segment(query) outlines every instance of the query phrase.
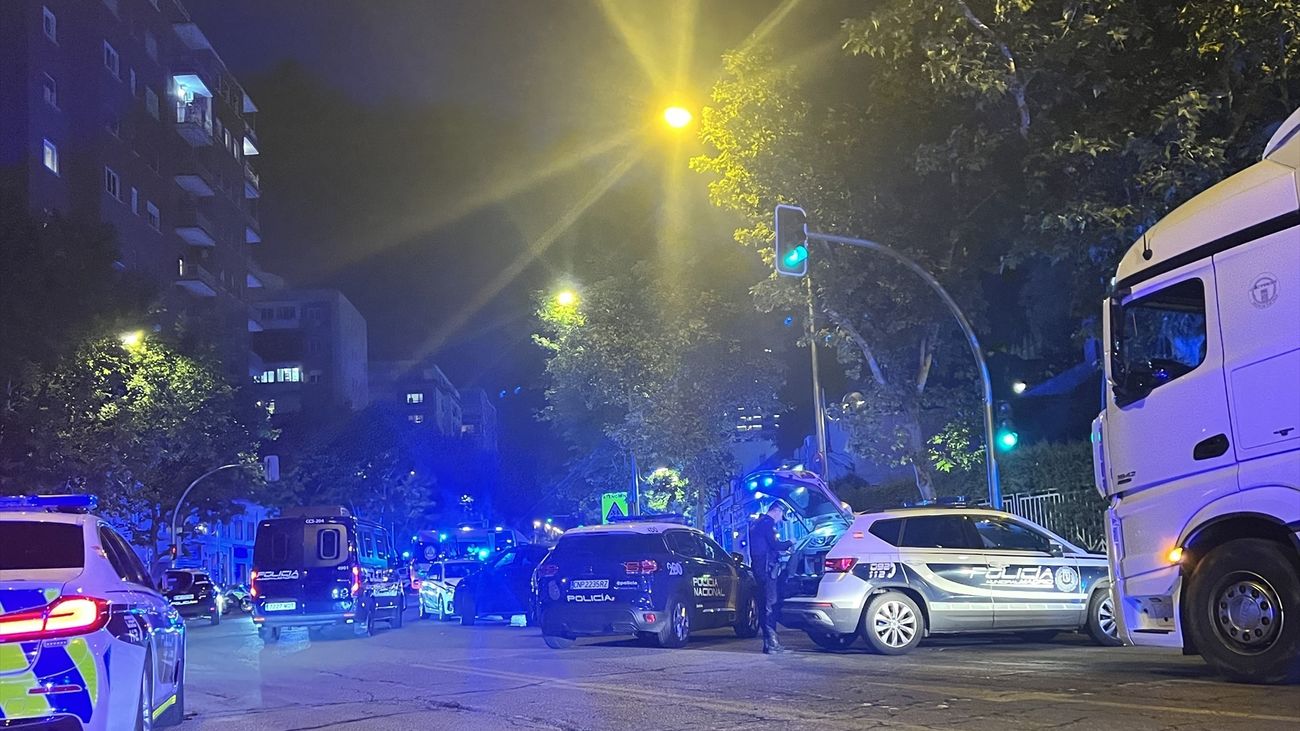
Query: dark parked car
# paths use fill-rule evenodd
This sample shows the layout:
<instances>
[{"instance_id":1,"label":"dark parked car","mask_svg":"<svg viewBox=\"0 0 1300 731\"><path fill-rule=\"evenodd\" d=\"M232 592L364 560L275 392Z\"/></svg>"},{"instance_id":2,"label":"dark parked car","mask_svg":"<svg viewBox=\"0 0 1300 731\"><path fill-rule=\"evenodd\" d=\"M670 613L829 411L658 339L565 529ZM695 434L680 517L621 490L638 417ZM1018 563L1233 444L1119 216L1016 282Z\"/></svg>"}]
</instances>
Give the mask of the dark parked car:
<instances>
[{"instance_id":1,"label":"dark parked car","mask_svg":"<svg viewBox=\"0 0 1300 731\"><path fill-rule=\"evenodd\" d=\"M212 625L219 625L224 609L224 595L207 572L196 569L170 569L165 572L162 588L164 595L183 617L188 618L208 617Z\"/></svg>"},{"instance_id":2,"label":"dark parked car","mask_svg":"<svg viewBox=\"0 0 1300 731\"><path fill-rule=\"evenodd\" d=\"M471 625L480 617L499 616L507 619L518 614L526 615L530 624L534 623L532 592L532 574L548 551L547 546L523 544L501 552L481 569L460 580L456 587L453 604L463 625Z\"/></svg>"}]
</instances>

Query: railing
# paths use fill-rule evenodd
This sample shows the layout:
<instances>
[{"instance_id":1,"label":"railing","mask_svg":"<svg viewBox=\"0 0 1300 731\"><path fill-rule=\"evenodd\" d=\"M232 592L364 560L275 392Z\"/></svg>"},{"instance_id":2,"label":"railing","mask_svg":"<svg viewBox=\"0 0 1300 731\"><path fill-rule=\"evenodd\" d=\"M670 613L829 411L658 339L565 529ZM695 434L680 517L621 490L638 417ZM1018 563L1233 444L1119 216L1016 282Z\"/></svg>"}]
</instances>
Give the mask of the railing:
<instances>
[{"instance_id":1,"label":"railing","mask_svg":"<svg viewBox=\"0 0 1300 731\"><path fill-rule=\"evenodd\" d=\"M1105 536L1102 532L1084 529L1079 521L1068 521L1056 508L1067 503L1066 495L1051 490L1050 492L1029 494L1027 493L1005 496L1003 510L1034 522L1047 528L1084 548L1101 552L1105 552Z\"/></svg>"}]
</instances>

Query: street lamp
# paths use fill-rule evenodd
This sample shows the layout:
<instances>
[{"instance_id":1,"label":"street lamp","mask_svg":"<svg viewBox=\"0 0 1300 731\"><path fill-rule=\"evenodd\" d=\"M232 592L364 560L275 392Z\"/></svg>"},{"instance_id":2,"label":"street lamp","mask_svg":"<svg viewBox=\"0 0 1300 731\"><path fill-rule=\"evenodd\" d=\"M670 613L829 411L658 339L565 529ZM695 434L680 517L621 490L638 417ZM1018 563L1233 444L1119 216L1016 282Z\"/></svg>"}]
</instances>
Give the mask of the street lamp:
<instances>
[{"instance_id":1,"label":"street lamp","mask_svg":"<svg viewBox=\"0 0 1300 731\"><path fill-rule=\"evenodd\" d=\"M693 113L684 107L675 105L666 108L663 113L663 119L668 126L675 129L681 129L689 125L693 119Z\"/></svg>"},{"instance_id":2,"label":"street lamp","mask_svg":"<svg viewBox=\"0 0 1300 731\"><path fill-rule=\"evenodd\" d=\"M140 330L133 331L122 333L119 338L122 345L130 350L140 346L144 340L144 333Z\"/></svg>"},{"instance_id":3,"label":"street lamp","mask_svg":"<svg viewBox=\"0 0 1300 731\"><path fill-rule=\"evenodd\" d=\"M566 289L561 291L555 295L555 302L558 306L565 307L571 307L577 304L578 296L575 291Z\"/></svg>"}]
</instances>

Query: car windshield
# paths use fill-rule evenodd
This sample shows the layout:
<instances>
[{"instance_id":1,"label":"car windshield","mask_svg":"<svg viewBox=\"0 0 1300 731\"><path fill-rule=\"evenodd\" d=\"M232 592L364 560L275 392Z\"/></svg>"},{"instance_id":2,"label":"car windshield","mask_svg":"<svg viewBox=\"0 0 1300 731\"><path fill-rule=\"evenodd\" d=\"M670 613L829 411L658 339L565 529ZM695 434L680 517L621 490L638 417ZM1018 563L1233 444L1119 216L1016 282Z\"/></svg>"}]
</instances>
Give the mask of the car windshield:
<instances>
[{"instance_id":1,"label":"car windshield","mask_svg":"<svg viewBox=\"0 0 1300 731\"><path fill-rule=\"evenodd\" d=\"M273 520L262 523L259 527L254 544L254 562L260 570L273 570L333 567L345 562L349 556L346 525L339 523L305 523L300 520Z\"/></svg>"},{"instance_id":2,"label":"car windshield","mask_svg":"<svg viewBox=\"0 0 1300 731\"><path fill-rule=\"evenodd\" d=\"M79 569L84 567L84 544L81 525L64 523L29 521L0 521L0 545L3 549L0 553L0 571L27 571L53 569Z\"/></svg>"},{"instance_id":3,"label":"car windshield","mask_svg":"<svg viewBox=\"0 0 1300 731\"><path fill-rule=\"evenodd\" d=\"M164 589L169 592L182 592L191 590L193 588L196 578L194 574L186 571L166 571L164 582Z\"/></svg>"},{"instance_id":4,"label":"car windshield","mask_svg":"<svg viewBox=\"0 0 1300 731\"><path fill-rule=\"evenodd\" d=\"M666 552L663 535L655 534L625 533L605 533L565 536L559 541L552 555L553 560L604 558L621 559L628 556L643 556Z\"/></svg>"},{"instance_id":5,"label":"car windshield","mask_svg":"<svg viewBox=\"0 0 1300 731\"><path fill-rule=\"evenodd\" d=\"M443 578L462 578L470 574L478 568L481 564L470 562L465 562L461 563L449 563L444 565L443 570Z\"/></svg>"}]
</instances>

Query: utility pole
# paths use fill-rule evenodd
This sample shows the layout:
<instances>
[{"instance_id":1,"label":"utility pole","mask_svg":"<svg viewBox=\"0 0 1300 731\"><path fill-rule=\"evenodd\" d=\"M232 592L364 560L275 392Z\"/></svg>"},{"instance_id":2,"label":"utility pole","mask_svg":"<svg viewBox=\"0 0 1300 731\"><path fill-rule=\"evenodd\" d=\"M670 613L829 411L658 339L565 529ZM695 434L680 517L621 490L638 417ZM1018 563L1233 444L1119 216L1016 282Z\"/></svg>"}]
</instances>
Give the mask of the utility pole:
<instances>
[{"instance_id":1,"label":"utility pole","mask_svg":"<svg viewBox=\"0 0 1300 731\"><path fill-rule=\"evenodd\" d=\"M808 313L806 329L810 348L815 418L815 435L817 447L817 459L821 476L825 479L830 480L829 470L824 397L820 382L818 345L816 341L814 291L811 282L811 276L805 276L807 296Z\"/></svg>"}]
</instances>

